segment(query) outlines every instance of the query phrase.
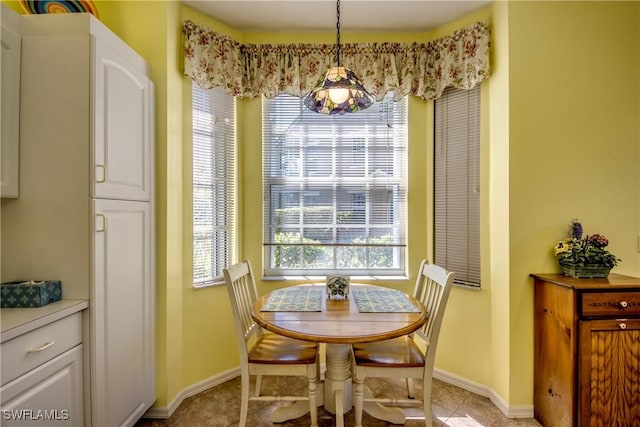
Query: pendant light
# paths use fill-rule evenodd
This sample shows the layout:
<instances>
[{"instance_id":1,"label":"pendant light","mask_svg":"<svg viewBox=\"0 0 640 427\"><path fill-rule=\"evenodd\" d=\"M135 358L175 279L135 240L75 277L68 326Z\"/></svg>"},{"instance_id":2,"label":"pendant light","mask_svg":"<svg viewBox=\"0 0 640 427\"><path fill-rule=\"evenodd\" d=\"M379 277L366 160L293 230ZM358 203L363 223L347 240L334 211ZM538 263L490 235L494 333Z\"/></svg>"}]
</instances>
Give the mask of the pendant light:
<instances>
[{"instance_id":1,"label":"pendant light","mask_svg":"<svg viewBox=\"0 0 640 427\"><path fill-rule=\"evenodd\" d=\"M353 113L367 108L373 104L373 97L369 94L355 74L340 64L340 0L337 0L337 36L336 40L337 60L337 66L330 68L327 72L323 81L305 97L304 102L309 109L316 112L324 114L338 114Z\"/></svg>"}]
</instances>

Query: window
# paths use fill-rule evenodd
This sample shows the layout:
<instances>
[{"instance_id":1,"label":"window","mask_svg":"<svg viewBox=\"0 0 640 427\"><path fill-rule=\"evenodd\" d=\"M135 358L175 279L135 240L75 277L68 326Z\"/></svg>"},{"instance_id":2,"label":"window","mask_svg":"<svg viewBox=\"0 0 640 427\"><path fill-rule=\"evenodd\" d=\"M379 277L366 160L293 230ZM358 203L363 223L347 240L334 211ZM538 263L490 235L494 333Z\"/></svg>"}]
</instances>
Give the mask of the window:
<instances>
[{"instance_id":1,"label":"window","mask_svg":"<svg viewBox=\"0 0 640 427\"><path fill-rule=\"evenodd\" d=\"M361 112L339 116L327 116L308 111L298 97L281 95L263 102L263 148L264 240L266 275L323 275L330 274L365 275L401 275L405 273L407 198L407 98L394 103L391 96Z\"/></svg>"},{"instance_id":2,"label":"window","mask_svg":"<svg viewBox=\"0 0 640 427\"><path fill-rule=\"evenodd\" d=\"M440 99L435 101L435 166L435 262L456 273L455 282L462 285L480 286L480 128L480 85L470 90L447 88Z\"/></svg>"},{"instance_id":3,"label":"window","mask_svg":"<svg viewBox=\"0 0 640 427\"><path fill-rule=\"evenodd\" d=\"M221 88L203 90L194 82L192 86L193 102L193 276L194 286L202 286L222 281L223 269L234 262L235 246L235 201L236 197L235 180L235 111L234 98Z\"/></svg>"}]
</instances>

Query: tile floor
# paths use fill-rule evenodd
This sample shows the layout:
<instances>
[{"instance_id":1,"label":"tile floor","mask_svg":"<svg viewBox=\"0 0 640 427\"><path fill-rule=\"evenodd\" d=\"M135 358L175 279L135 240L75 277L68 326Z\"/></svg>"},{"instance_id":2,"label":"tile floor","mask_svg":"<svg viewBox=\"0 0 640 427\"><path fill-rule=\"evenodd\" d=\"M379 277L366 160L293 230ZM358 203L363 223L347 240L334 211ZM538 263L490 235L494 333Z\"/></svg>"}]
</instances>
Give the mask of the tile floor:
<instances>
[{"instance_id":1,"label":"tile floor","mask_svg":"<svg viewBox=\"0 0 640 427\"><path fill-rule=\"evenodd\" d=\"M466 427L493 427L506 426L537 427L541 426L533 419L508 419L486 398L435 379L432 390L433 426ZM240 382L238 377L185 400L169 419L141 419L135 427L218 427L237 426L240 412ZM289 427L309 426L308 415L282 424L273 424L270 420L270 411L277 405L286 405L291 403L280 403L250 402L247 426L254 427L274 426ZM371 378L365 381L375 395L402 396L406 389L404 380ZM286 388L295 387L302 391L305 387L304 379L265 377L262 382L265 392L275 389L283 390L281 381L294 381L294 385L287 383ZM406 406L407 421L404 426L411 427L424 426L421 408ZM335 416L322 408L318 408L318 419L319 427L335 426ZM363 427L379 427L392 425L374 418L365 413L363 419ZM352 409L344 416L345 427L354 426L354 415ZM415 381L416 397L421 398L421 382Z\"/></svg>"}]
</instances>

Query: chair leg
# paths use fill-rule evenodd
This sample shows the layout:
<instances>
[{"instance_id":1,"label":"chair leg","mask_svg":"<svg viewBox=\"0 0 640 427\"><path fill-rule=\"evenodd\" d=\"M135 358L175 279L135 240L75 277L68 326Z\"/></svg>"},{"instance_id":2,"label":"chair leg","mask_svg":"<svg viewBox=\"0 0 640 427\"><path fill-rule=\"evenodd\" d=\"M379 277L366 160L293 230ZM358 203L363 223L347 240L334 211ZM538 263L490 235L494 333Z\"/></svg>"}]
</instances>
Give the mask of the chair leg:
<instances>
[{"instance_id":1,"label":"chair leg","mask_svg":"<svg viewBox=\"0 0 640 427\"><path fill-rule=\"evenodd\" d=\"M256 375L256 379L255 386L254 396L257 397L261 395L261 385L262 375Z\"/></svg>"},{"instance_id":2,"label":"chair leg","mask_svg":"<svg viewBox=\"0 0 640 427\"><path fill-rule=\"evenodd\" d=\"M250 388L249 376L248 372L241 374L241 409L240 414L239 427L245 427L247 419L248 411L249 398Z\"/></svg>"},{"instance_id":3,"label":"chair leg","mask_svg":"<svg viewBox=\"0 0 640 427\"><path fill-rule=\"evenodd\" d=\"M318 370L317 369L318 364L312 366L308 366L307 371L308 384L309 392L309 410L311 422L311 427L318 427L317 414L317 383L318 379L317 374Z\"/></svg>"},{"instance_id":4,"label":"chair leg","mask_svg":"<svg viewBox=\"0 0 640 427\"><path fill-rule=\"evenodd\" d=\"M432 415L431 400L432 382L432 378L433 377L429 376L425 378L423 385L423 408L425 420L425 427L432 427Z\"/></svg>"},{"instance_id":5,"label":"chair leg","mask_svg":"<svg viewBox=\"0 0 640 427\"><path fill-rule=\"evenodd\" d=\"M414 399L414 388L413 379L411 378L406 378L407 391L407 395L409 399Z\"/></svg>"},{"instance_id":6,"label":"chair leg","mask_svg":"<svg viewBox=\"0 0 640 427\"><path fill-rule=\"evenodd\" d=\"M354 403L355 427L362 427L363 410L364 402L363 404L364 394L364 386L365 368L357 366L355 366L353 378L354 384Z\"/></svg>"},{"instance_id":7,"label":"chair leg","mask_svg":"<svg viewBox=\"0 0 640 427\"><path fill-rule=\"evenodd\" d=\"M425 421L425 426L428 427L432 427L432 420L431 403L430 398L429 400L425 400L423 401L423 405Z\"/></svg>"}]
</instances>

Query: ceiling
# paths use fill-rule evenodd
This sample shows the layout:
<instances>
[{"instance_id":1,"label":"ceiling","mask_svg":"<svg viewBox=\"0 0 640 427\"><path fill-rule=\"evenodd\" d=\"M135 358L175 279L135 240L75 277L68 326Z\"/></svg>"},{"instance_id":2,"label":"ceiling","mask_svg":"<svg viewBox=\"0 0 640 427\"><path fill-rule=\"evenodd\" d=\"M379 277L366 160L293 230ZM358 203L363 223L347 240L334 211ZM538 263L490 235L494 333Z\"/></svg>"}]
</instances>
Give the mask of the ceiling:
<instances>
[{"instance_id":1,"label":"ceiling","mask_svg":"<svg viewBox=\"0 0 640 427\"><path fill-rule=\"evenodd\" d=\"M184 3L239 31L248 32L317 32L336 31L336 0L281 0L277 1L265 0L191 0ZM430 30L462 17L489 4L491 0L474 0L470 1L456 0L437 1L433 0L342 0L340 6L340 24L342 32L418 32Z\"/></svg>"}]
</instances>

